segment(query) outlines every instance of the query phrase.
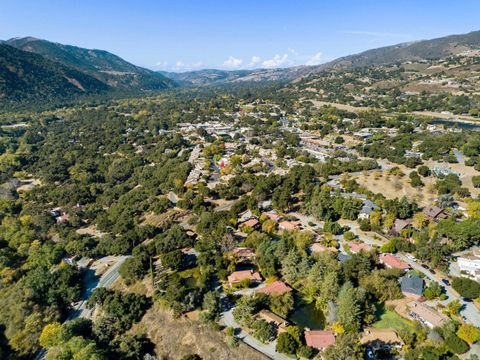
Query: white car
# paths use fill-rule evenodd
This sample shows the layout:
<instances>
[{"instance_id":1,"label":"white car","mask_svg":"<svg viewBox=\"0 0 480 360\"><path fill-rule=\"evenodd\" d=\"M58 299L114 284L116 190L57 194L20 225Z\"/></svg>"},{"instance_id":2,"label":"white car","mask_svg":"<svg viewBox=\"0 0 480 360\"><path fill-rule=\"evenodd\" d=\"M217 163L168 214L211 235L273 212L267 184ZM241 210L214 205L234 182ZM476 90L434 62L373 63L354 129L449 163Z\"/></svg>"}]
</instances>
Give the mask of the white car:
<instances>
[{"instance_id":1,"label":"white car","mask_svg":"<svg viewBox=\"0 0 480 360\"><path fill-rule=\"evenodd\" d=\"M407 254L406 257L411 260L415 262L418 260L412 255L410 254Z\"/></svg>"}]
</instances>

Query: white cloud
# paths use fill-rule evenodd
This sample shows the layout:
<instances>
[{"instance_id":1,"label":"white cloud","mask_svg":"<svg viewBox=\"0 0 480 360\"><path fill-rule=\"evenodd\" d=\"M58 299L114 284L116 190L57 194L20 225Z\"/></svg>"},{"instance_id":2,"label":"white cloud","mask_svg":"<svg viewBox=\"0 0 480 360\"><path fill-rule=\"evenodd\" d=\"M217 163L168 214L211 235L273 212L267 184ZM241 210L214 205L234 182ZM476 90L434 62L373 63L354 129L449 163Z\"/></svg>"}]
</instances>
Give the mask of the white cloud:
<instances>
[{"instance_id":1,"label":"white cloud","mask_svg":"<svg viewBox=\"0 0 480 360\"><path fill-rule=\"evenodd\" d=\"M243 62L243 60L230 56L228 59L223 62L223 66L229 68L238 68Z\"/></svg>"},{"instance_id":2,"label":"white cloud","mask_svg":"<svg viewBox=\"0 0 480 360\"><path fill-rule=\"evenodd\" d=\"M185 68L186 64L181 61L177 61L175 65L176 68L181 69Z\"/></svg>"},{"instance_id":3,"label":"white cloud","mask_svg":"<svg viewBox=\"0 0 480 360\"><path fill-rule=\"evenodd\" d=\"M206 66L205 65L204 63L200 61L191 63L185 63L182 61L178 61L175 63L175 67L174 65L173 70L178 71L186 71L197 70L202 68Z\"/></svg>"},{"instance_id":4,"label":"white cloud","mask_svg":"<svg viewBox=\"0 0 480 360\"><path fill-rule=\"evenodd\" d=\"M255 56L252 56L250 63L246 66L250 67L254 67L260 63L261 59L259 56L254 55Z\"/></svg>"},{"instance_id":5,"label":"white cloud","mask_svg":"<svg viewBox=\"0 0 480 360\"><path fill-rule=\"evenodd\" d=\"M309 65L310 66L315 65L319 65L323 60L323 54L320 52L318 52L306 60L305 65Z\"/></svg>"},{"instance_id":6,"label":"white cloud","mask_svg":"<svg viewBox=\"0 0 480 360\"><path fill-rule=\"evenodd\" d=\"M164 61L158 61L155 65L158 67L164 68L168 66L168 62Z\"/></svg>"},{"instance_id":7,"label":"white cloud","mask_svg":"<svg viewBox=\"0 0 480 360\"><path fill-rule=\"evenodd\" d=\"M270 59L263 61L262 65L267 68L273 68L284 67L292 64L287 53L283 54L284 55L277 54L271 59Z\"/></svg>"}]
</instances>

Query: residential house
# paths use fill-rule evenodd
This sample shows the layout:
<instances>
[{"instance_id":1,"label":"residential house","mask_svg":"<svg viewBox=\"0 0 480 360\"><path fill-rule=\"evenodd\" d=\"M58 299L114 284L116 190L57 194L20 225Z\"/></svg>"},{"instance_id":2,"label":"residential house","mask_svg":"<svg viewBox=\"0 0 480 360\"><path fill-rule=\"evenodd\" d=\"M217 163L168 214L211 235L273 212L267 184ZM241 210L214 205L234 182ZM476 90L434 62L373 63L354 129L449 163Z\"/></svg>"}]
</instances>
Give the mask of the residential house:
<instances>
[{"instance_id":1,"label":"residential house","mask_svg":"<svg viewBox=\"0 0 480 360\"><path fill-rule=\"evenodd\" d=\"M379 257L379 261L384 265L389 268L394 268L406 271L410 268L409 264L403 261L394 255L393 254L385 253L386 254L381 254Z\"/></svg>"},{"instance_id":2,"label":"residential house","mask_svg":"<svg viewBox=\"0 0 480 360\"><path fill-rule=\"evenodd\" d=\"M423 209L423 213L429 221L434 221L448 218L448 216L445 212L445 210L437 206L429 206Z\"/></svg>"},{"instance_id":3,"label":"residential house","mask_svg":"<svg viewBox=\"0 0 480 360\"><path fill-rule=\"evenodd\" d=\"M295 221L281 221L279 224L279 229L282 230L289 230L289 231L302 228L301 227L301 222Z\"/></svg>"},{"instance_id":4,"label":"residential house","mask_svg":"<svg viewBox=\"0 0 480 360\"><path fill-rule=\"evenodd\" d=\"M231 253L232 255L235 259L236 260L240 262L248 262L254 260L256 255L255 249L251 248L241 247L237 247L233 249Z\"/></svg>"},{"instance_id":5,"label":"residential house","mask_svg":"<svg viewBox=\"0 0 480 360\"><path fill-rule=\"evenodd\" d=\"M231 286L232 286L246 280L248 280L251 282L259 282L262 280L261 276L259 272L255 272L252 270L243 270L241 271L236 271L232 273L228 276L228 281L230 285Z\"/></svg>"},{"instance_id":6,"label":"residential house","mask_svg":"<svg viewBox=\"0 0 480 360\"><path fill-rule=\"evenodd\" d=\"M320 351L325 350L329 346L335 344L336 338L335 332L330 330L308 330L304 332L305 339L307 346L314 348Z\"/></svg>"},{"instance_id":7,"label":"residential house","mask_svg":"<svg viewBox=\"0 0 480 360\"><path fill-rule=\"evenodd\" d=\"M401 231L408 229L410 226L411 228L411 222L407 220L397 219L396 219L393 226L390 231L391 234L395 236L397 236L399 235Z\"/></svg>"},{"instance_id":8,"label":"residential house","mask_svg":"<svg viewBox=\"0 0 480 360\"><path fill-rule=\"evenodd\" d=\"M255 217L251 210L247 209L249 210L247 210L243 212L238 215L238 223L242 223L250 219Z\"/></svg>"},{"instance_id":9,"label":"residential house","mask_svg":"<svg viewBox=\"0 0 480 360\"><path fill-rule=\"evenodd\" d=\"M410 298L417 300L421 298L423 294L424 282L422 278L418 276L404 276L401 280L401 290L403 295Z\"/></svg>"},{"instance_id":10,"label":"residential house","mask_svg":"<svg viewBox=\"0 0 480 360\"><path fill-rule=\"evenodd\" d=\"M240 222L239 227L243 227L252 229L253 230L257 229L260 225L260 223L258 219L254 218L251 218L241 223Z\"/></svg>"},{"instance_id":11,"label":"residential house","mask_svg":"<svg viewBox=\"0 0 480 360\"><path fill-rule=\"evenodd\" d=\"M313 253L319 253L328 251L337 252L338 250L334 247L328 247L319 243L313 243L310 247L310 251Z\"/></svg>"},{"instance_id":12,"label":"residential house","mask_svg":"<svg viewBox=\"0 0 480 360\"><path fill-rule=\"evenodd\" d=\"M460 270L467 273L470 276L478 280L480 280L480 254L475 253L468 255L464 255L457 258L457 263Z\"/></svg>"},{"instance_id":13,"label":"residential house","mask_svg":"<svg viewBox=\"0 0 480 360\"><path fill-rule=\"evenodd\" d=\"M407 306L409 310L409 315L414 319L419 321L423 324L431 328L437 327L441 327L444 323L448 321L449 318L445 315L438 312L432 308L424 304L417 301L413 301L409 303L408 302Z\"/></svg>"},{"instance_id":14,"label":"residential house","mask_svg":"<svg viewBox=\"0 0 480 360\"><path fill-rule=\"evenodd\" d=\"M363 251L368 252L372 250L373 248L373 246L369 244L357 242L355 242L352 241L348 243L350 250L351 253L358 253L363 250Z\"/></svg>"},{"instance_id":15,"label":"residential house","mask_svg":"<svg viewBox=\"0 0 480 360\"><path fill-rule=\"evenodd\" d=\"M337 256L337 260L342 263L344 263L349 260L353 258L352 257L351 255L340 252L339 252Z\"/></svg>"},{"instance_id":16,"label":"residential house","mask_svg":"<svg viewBox=\"0 0 480 360\"><path fill-rule=\"evenodd\" d=\"M269 219L274 221L277 222L281 221L282 218L283 217L276 212L274 211L268 211L263 213L264 216L269 218Z\"/></svg>"},{"instance_id":17,"label":"residential house","mask_svg":"<svg viewBox=\"0 0 480 360\"><path fill-rule=\"evenodd\" d=\"M278 332L284 332L286 331L289 324L288 321L274 313L268 310L264 310L266 309L260 311L257 315L257 317L266 321L270 324L274 325L277 328Z\"/></svg>"},{"instance_id":18,"label":"residential house","mask_svg":"<svg viewBox=\"0 0 480 360\"><path fill-rule=\"evenodd\" d=\"M376 350L381 350L379 349L388 350L394 348L401 348L404 344L402 340L394 329L388 329L370 327L366 327L362 333L361 342L364 346L367 346Z\"/></svg>"},{"instance_id":19,"label":"residential house","mask_svg":"<svg viewBox=\"0 0 480 360\"><path fill-rule=\"evenodd\" d=\"M363 206L358 216L358 219L363 220L369 219L372 212L381 208L376 205L376 204L369 200L365 200L363 203Z\"/></svg>"},{"instance_id":20,"label":"residential house","mask_svg":"<svg viewBox=\"0 0 480 360\"><path fill-rule=\"evenodd\" d=\"M281 281L276 281L258 290L257 292L269 295L282 295L286 293L290 293L292 290L292 288L288 286L288 285Z\"/></svg>"}]
</instances>

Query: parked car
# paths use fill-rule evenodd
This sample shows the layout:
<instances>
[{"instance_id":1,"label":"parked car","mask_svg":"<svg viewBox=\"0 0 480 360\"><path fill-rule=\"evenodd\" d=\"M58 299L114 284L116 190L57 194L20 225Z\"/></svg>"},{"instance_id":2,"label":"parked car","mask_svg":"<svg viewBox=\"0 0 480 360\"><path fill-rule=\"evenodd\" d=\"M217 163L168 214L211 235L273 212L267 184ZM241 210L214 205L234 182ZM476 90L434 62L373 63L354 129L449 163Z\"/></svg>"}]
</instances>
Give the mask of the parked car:
<instances>
[{"instance_id":1,"label":"parked car","mask_svg":"<svg viewBox=\"0 0 480 360\"><path fill-rule=\"evenodd\" d=\"M443 279L441 280L445 285L450 286L450 283L448 279Z\"/></svg>"}]
</instances>

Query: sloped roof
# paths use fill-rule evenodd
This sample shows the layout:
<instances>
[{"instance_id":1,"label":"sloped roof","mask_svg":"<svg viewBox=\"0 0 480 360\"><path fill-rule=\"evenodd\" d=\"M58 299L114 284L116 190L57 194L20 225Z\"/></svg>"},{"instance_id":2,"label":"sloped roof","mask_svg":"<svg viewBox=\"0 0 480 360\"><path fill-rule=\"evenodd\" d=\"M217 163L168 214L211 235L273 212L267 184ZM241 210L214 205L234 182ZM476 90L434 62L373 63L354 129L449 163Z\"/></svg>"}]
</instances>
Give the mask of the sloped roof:
<instances>
[{"instance_id":1,"label":"sloped roof","mask_svg":"<svg viewBox=\"0 0 480 360\"><path fill-rule=\"evenodd\" d=\"M392 254L391 254L385 253L387 254L381 254L379 258L380 262L391 268L396 268L402 270L406 270L410 268L408 264Z\"/></svg>"},{"instance_id":2,"label":"sloped roof","mask_svg":"<svg viewBox=\"0 0 480 360\"><path fill-rule=\"evenodd\" d=\"M282 295L284 294L292 291L292 288L291 288L283 282L281 281L276 281L258 290L259 293L263 293L269 295Z\"/></svg>"},{"instance_id":3,"label":"sloped roof","mask_svg":"<svg viewBox=\"0 0 480 360\"><path fill-rule=\"evenodd\" d=\"M418 276L403 276L401 282L401 290L402 292L406 292L420 296L424 295L423 294L423 288L424 282L422 278Z\"/></svg>"},{"instance_id":4,"label":"sloped roof","mask_svg":"<svg viewBox=\"0 0 480 360\"><path fill-rule=\"evenodd\" d=\"M307 346L309 346L321 350L323 350L329 346L334 344L336 339L334 331L314 330L305 331L305 339Z\"/></svg>"}]
</instances>

